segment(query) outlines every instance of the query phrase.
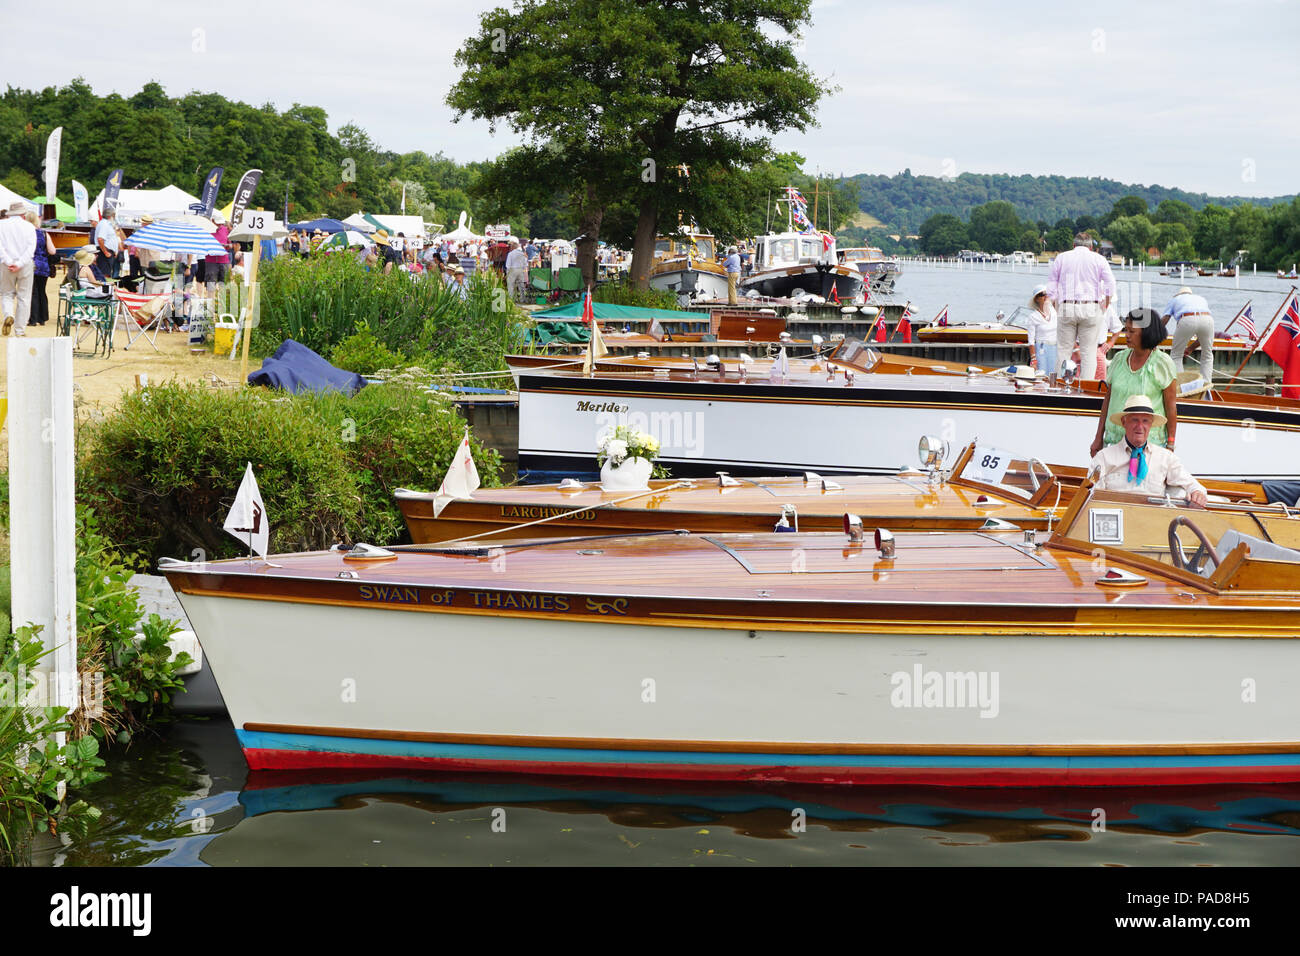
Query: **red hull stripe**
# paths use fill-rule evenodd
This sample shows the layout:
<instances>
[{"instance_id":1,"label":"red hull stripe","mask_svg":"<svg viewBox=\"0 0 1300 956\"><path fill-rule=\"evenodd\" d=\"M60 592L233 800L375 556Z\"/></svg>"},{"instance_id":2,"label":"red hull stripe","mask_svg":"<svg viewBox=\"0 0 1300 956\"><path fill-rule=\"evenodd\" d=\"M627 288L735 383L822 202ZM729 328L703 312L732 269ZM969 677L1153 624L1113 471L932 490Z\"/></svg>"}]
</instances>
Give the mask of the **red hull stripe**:
<instances>
[{"instance_id":1,"label":"red hull stripe","mask_svg":"<svg viewBox=\"0 0 1300 956\"><path fill-rule=\"evenodd\" d=\"M428 758L346 753L250 750L244 752L250 767L256 770L296 770L324 768L433 770L673 780L866 784L888 785L993 786L1022 787L1045 786L1171 786L1213 784L1226 782L1268 784L1300 781L1300 772L1294 766L1116 769L1075 768L1019 769L769 766L678 764L590 763L459 758Z\"/></svg>"},{"instance_id":2,"label":"red hull stripe","mask_svg":"<svg viewBox=\"0 0 1300 956\"><path fill-rule=\"evenodd\" d=\"M1233 782L1259 784L1300 782L1300 754L1181 757L863 757L558 750L543 748L436 745L238 731L248 765L255 770L293 770L340 768L359 770L462 771L671 780L970 786L1182 786Z\"/></svg>"}]
</instances>

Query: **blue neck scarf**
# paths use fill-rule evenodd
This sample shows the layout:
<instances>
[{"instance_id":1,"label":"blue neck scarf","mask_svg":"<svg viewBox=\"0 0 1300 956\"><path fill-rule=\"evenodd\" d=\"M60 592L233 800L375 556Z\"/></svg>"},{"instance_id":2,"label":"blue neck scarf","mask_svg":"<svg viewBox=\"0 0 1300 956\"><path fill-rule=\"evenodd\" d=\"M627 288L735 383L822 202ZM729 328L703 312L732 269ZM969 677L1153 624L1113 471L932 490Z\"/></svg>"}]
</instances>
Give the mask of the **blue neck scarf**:
<instances>
[{"instance_id":1,"label":"blue neck scarf","mask_svg":"<svg viewBox=\"0 0 1300 956\"><path fill-rule=\"evenodd\" d=\"M1130 456L1128 482L1140 484L1146 479L1148 472L1148 464L1145 452L1146 444L1137 448L1126 442L1130 450Z\"/></svg>"}]
</instances>

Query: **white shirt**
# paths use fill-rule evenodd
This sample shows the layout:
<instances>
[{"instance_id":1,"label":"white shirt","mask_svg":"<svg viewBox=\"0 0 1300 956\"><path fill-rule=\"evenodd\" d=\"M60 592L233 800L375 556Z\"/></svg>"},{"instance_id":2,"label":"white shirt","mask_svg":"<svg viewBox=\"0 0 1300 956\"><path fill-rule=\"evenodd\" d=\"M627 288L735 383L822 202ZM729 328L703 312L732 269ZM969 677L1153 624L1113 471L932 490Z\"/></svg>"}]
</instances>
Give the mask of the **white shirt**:
<instances>
[{"instance_id":1,"label":"white shirt","mask_svg":"<svg viewBox=\"0 0 1300 956\"><path fill-rule=\"evenodd\" d=\"M528 259L526 254L518 247L513 247L506 257L505 266L507 270L524 269L528 269Z\"/></svg>"},{"instance_id":2,"label":"white shirt","mask_svg":"<svg viewBox=\"0 0 1300 956\"><path fill-rule=\"evenodd\" d=\"M0 264L7 267L11 265L24 266L33 264L37 237L35 228L26 219L19 216L10 216L0 221Z\"/></svg>"},{"instance_id":3,"label":"white shirt","mask_svg":"<svg viewBox=\"0 0 1300 956\"><path fill-rule=\"evenodd\" d=\"M104 246L111 253L119 252L120 244L115 224L112 220L101 219L96 226L93 236L93 240L98 251L99 239L104 239Z\"/></svg>"},{"instance_id":4,"label":"white shirt","mask_svg":"<svg viewBox=\"0 0 1300 956\"><path fill-rule=\"evenodd\" d=\"M1046 304L1047 310L1045 314L1040 312L1035 307L1030 309L1028 324L1028 344L1032 347L1042 344L1056 344L1058 314L1049 300Z\"/></svg>"},{"instance_id":5,"label":"white shirt","mask_svg":"<svg viewBox=\"0 0 1300 956\"><path fill-rule=\"evenodd\" d=\"M1129 464L1131 455L1127 441L1122 439L1117 443L1105 447L1091 460L1090 471L1100 471L1100 477L1096 486L1098 490L1128 492L1162 497L1168 494L1186 497L1193 491L1205 492L1205 487L1189 473L1175 454L1162 447L1148 444L1145 451L1148 467L1147 477L1141 482L1129 482Z\"/></svg>"}]
</instances>

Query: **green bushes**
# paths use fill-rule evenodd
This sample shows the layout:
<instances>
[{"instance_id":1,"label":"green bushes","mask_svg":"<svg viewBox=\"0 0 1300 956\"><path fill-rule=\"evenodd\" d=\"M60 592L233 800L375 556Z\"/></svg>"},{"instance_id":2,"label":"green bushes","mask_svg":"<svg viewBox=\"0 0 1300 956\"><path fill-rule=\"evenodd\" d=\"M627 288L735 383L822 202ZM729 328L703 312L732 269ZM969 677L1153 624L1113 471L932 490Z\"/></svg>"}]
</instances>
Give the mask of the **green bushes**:
<instances>
[{"instance_id":1,"label":"green bushes","mask_svg":"<svg viewBox=\"0 0 1300 956\"><path fill-rule=\"evenodd\" d=\"M652 289L639 289L629 282L618 280L598 284L592 291L593 301L629 306L675 310L679 309L676 293L668 290Z\"/></svg>"},{"instance_id":2,"label":"green bushes","mask_svg":"<svg viewBox=\"0 0 1300 956\"><path fill-rule=\"evenodd\" d=\"M260 354L268 354L289 337L326 356L366 329L385 350L406 360L400 363L473 372L504 369L504 355L524 342L526 317L510 299L499 278L489 271L471 277L466 297L447 288L437 273L414 275L396 270L387 275L376 269L368 270L353 254L331 253L308 257L282 256L265 263L259 275L260 292L259 320L250 347ZM358 350L355 341L339 355L344 362L359 359L369 365L370 349ZM374 371L342 365L352 371Z\"/></svg>"},{"instance_id":3,"label":"green bushes","mask_svg":"<svg viewBox=\"0 0 1300 956\"><path fill-rule=\"evenodd\" d=\"M168 640L179 624L153 614L145 621L137 592L128 586L135 569L119 555L110 537L101 531L99 519L87 508L78 507L76 555L78 670L84 674L103 673L102 698L94 708L83 708L74 715L76 736L90 735L126 743L140 729L164 714L174 693L183 686L176 672L193 662L185 652L172 659Z\"/></svg>"},{"instance_id":4,"label":"green bushes","mask_svg":"<svg viewBox=\"0 0 1300 956\"><path fill-rule=\"evenodd\" d=\"M334 347L328 359L337 367L365 375L371 375L378 371L399 368L409 364L402 356L388 349L363 322L358 322L356 333L344 339Z\"/></svg>"},{"instance_id":5,"label":"green bushes","mask_svg":"<svg viewBox=\"0 0 1300 956\"><path fill-rule=\"evenodd\" d=\"M43 706L43 700L29 700L28 693L37 688L36 667L47 651L43 649L38 628L26 628L0 636L0 867L22 861L32 833L62 828L73 835L83 835L100 813L80 799L63 807L63 787L78 789L103 778L97 740L92 736L68 742L60 747L53 734L73 730L65 719L66 709Z\"/></svg>"},{"instance_id":6,"label":"green bushes","mask_svg":"<svg viewBox=\"0 0 1300 956\"><path fill-rule=\"evenodd\" d=\"M112 416L83 428L79 436L79 486L81 499L94 506L102 533L128 553L138 553L152 563L164 556L208 559L241 554L239 543L221 529L247 462L252 462L271 524L271 549L281 551L325 548L341 540L362 540L384 545L404 538L404 524L391 496L396 487L436 489L466 428L448 400L429 392L410 374L364 388L353 398L334 393L288 396L256 390L216 391L200 386L164 385L127 395ZM499 484L500 456L473 443L473 451L484 485Z\"/></svg>"}]
</instances>

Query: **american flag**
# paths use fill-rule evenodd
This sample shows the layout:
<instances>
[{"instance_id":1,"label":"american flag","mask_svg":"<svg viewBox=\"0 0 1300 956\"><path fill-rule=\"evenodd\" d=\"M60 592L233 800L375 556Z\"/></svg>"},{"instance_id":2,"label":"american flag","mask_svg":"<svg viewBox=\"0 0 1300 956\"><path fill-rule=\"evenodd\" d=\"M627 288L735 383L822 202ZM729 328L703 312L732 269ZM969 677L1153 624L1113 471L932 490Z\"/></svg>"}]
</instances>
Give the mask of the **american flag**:
<instances>
[{"instance_id":1,"label":"american flag","mask_svg":"<svg viewBox=\"0 0 1300 956\"><path fill-rule=\"evenodd\" d=\"M1252 341L1256 339L1258 335L1257 330L1253 322L1252 313L1252 307L1248 304L1239 320L1243 328L1249 336Z\"/></svg>"}]
</instances>

